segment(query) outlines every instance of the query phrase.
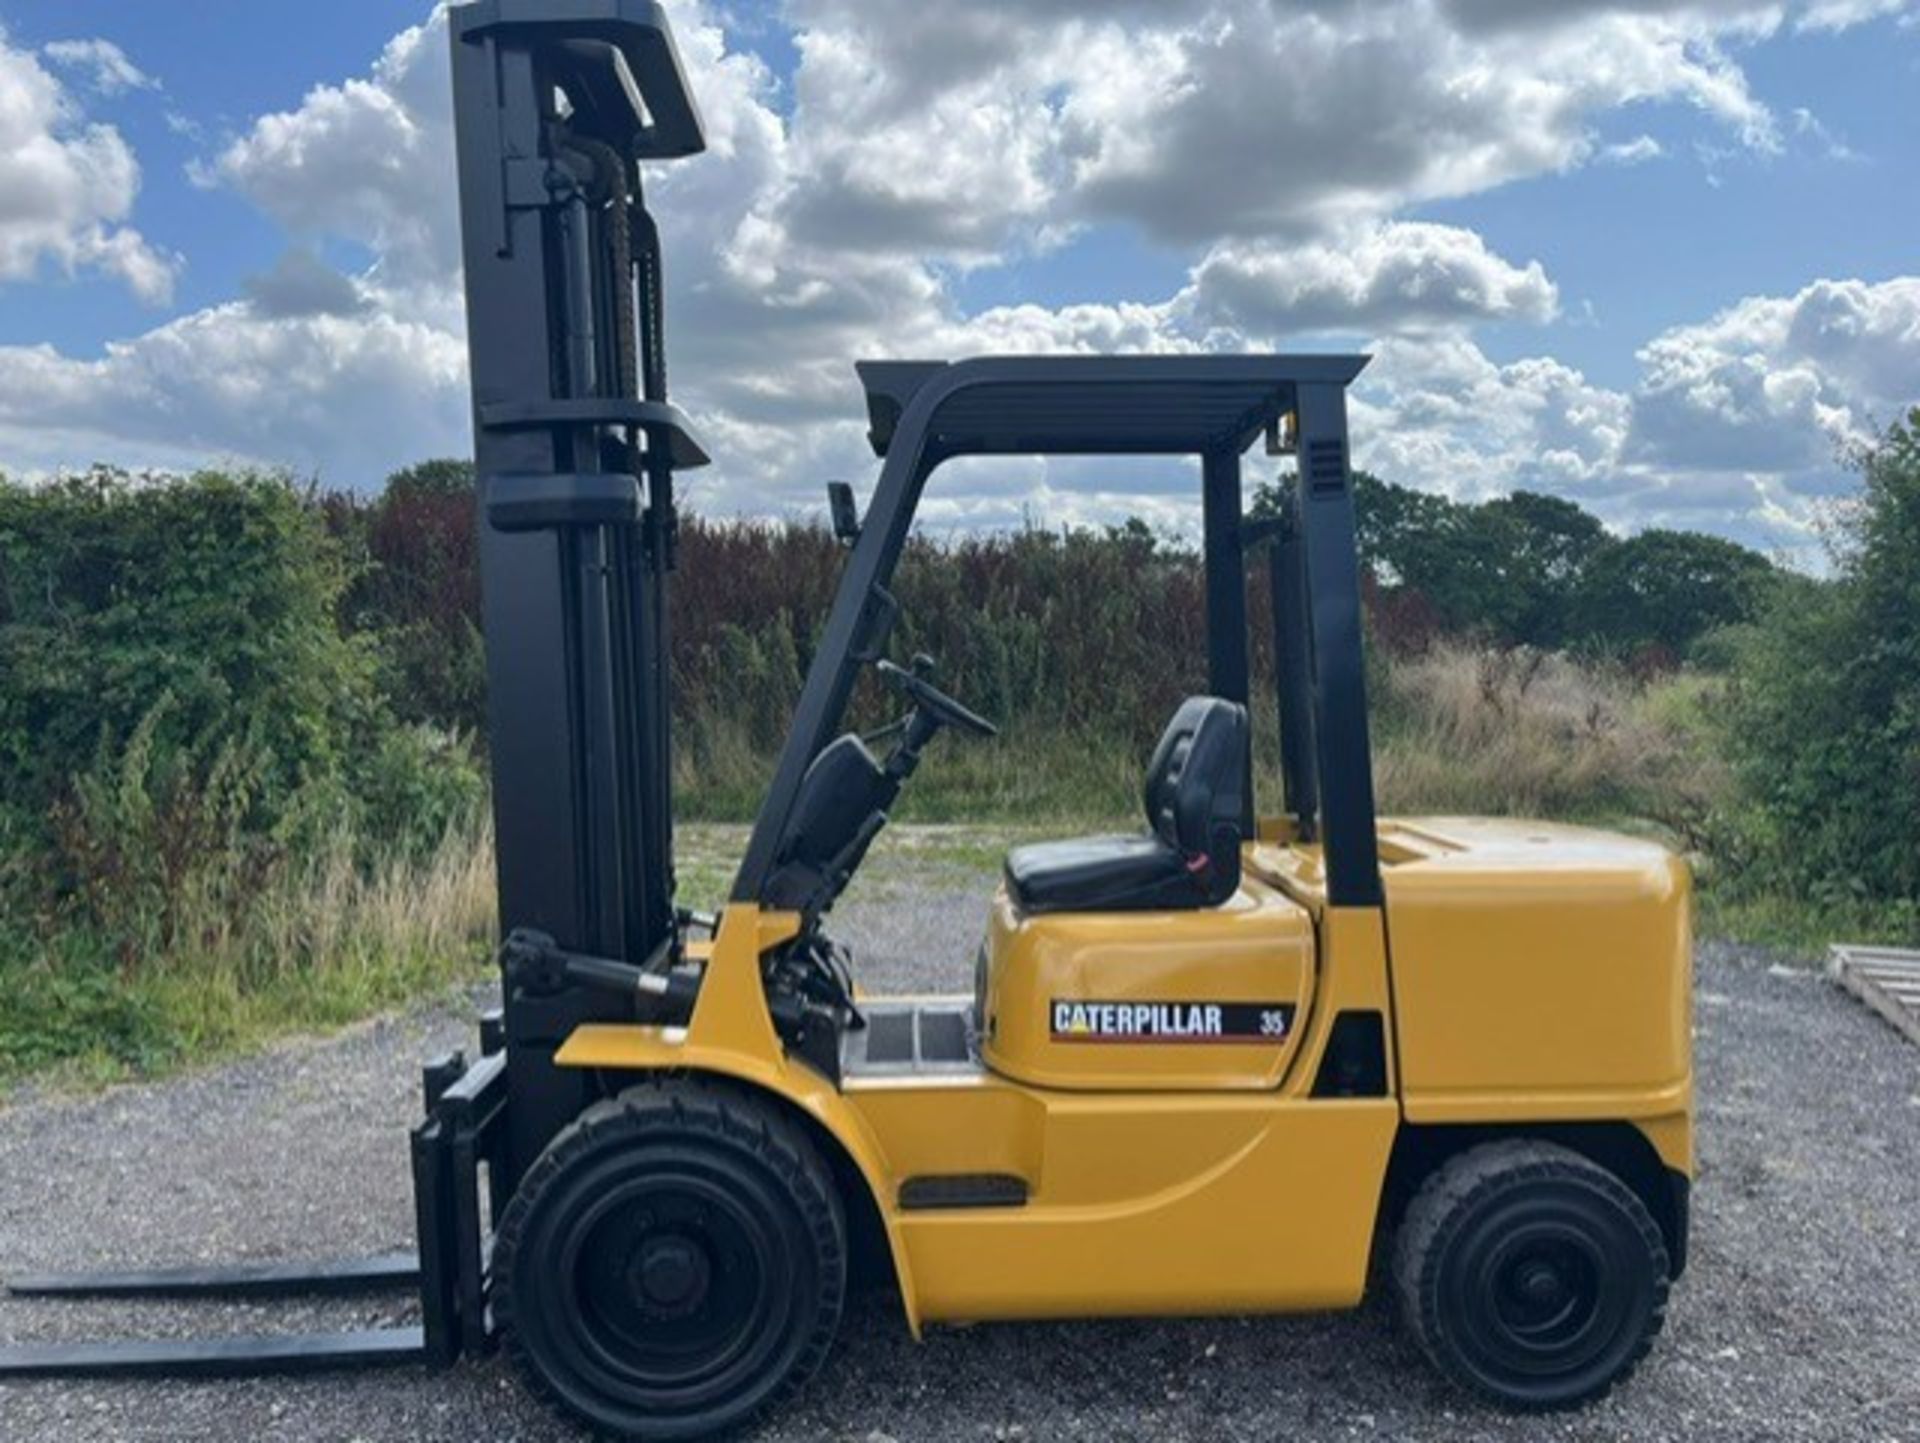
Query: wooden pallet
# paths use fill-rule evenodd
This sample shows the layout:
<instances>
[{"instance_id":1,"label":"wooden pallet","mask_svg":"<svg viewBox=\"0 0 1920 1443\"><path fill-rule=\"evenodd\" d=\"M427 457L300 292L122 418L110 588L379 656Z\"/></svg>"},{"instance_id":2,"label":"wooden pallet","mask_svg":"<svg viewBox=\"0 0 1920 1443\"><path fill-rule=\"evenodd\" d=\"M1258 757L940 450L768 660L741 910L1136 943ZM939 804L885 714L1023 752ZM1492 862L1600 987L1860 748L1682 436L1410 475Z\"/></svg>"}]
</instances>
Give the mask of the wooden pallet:
<instances>
[{"instance_id":1,"label":"wooden pallet","mask_svg":"<svg viewBox=\"0 0 1920 1443\"><path fill-rule=\"evenodd\" d=\"M1920 1045L1920 951L1840 944L1831 947L1828 971L1839 984L1864 1002L1915 1043Z\"/></svg>"}]
</instances>

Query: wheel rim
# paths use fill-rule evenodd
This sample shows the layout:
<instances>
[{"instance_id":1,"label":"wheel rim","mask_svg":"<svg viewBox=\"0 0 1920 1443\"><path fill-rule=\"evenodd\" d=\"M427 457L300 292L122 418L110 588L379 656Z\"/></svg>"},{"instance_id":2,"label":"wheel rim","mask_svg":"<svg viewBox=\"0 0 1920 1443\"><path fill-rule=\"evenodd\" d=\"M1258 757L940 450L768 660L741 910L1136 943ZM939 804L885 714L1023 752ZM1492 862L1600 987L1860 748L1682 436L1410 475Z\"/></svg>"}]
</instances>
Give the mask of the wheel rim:
<instances>
[{"instance_id":1,"label":"wheel rim","mask_svg":"<svg viewBox=\"0 0 1920 1443\"><path fill-rule=\"evenodd\" d=\"M1586 1238L1564 1229L1547 1229L1506 1241L1481 1262L1482 1275L1477 1285L1490 1309L1497 1339L1513 1353L1549 1360L1563 1356L1601 1321L1604 1261Z\"/></svg>"},{"instance_id":2,"label":"wheel rim","mask_svg":"<svg viewBox=\"0 0 1920 1443\"><path fill-rule=\"evenodd\" d=\"M527 1341L543 1356L543 1370L580 1407L604 1417L635 1413L653 1417L694 1414L754 1394L781 1377L805 1330L790 1326L798 1300L812 1296L811 1252L792 1215L771 1198L762 1179L727 1157L654 1156L627 1154L583 1171L542 1213L538 1244L522 1257L544 1257L551 1271L524 1279L517 1289L539 1312L541 1325Z\"/></svg>"},{"instance_id":3,"label":"wheel rim","mask_svg":"<svg viewBox=\"0 0 1920 1443\"><path fill-rule=\"evenodd\" d=\"M1492 1213L1462 1237L1443 1281L1459 1347L1466 1364L1498 1390L1543 1398L1583 1389L1592 1381L1611 1373L1636 1344L1650 1286L1645 1251L1600 1207L1584 1197L1541 1197L1514 1201Z\"/></svg>"}]
</instances>

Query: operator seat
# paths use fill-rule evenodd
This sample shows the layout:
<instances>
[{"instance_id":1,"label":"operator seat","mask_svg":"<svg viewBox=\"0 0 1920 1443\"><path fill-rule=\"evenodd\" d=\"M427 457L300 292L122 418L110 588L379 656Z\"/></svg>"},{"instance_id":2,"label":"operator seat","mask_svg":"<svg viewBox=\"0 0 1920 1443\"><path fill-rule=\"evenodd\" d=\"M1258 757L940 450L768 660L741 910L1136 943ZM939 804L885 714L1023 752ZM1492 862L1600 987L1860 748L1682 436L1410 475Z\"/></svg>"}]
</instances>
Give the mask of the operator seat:
<instances>
[{"instance_id":1,"label":"operator seat","mask_svg":"<svg viewBox=\"0 0 1920 1443\"><path fill-rule=\"evenodd\" d=\"M1245 707L1221 698L1197 695L1182 702L1155 749L1146 776L1145 801L1149 830L1142 834L1100 836L1027 845L1009 851L1005 865L1006 884L1018 905L1028 913L1075 911L1131 911L1203 908L1222 904L1238 888L1249 747L1249 721Z\"/></svg>"}]
</instances>

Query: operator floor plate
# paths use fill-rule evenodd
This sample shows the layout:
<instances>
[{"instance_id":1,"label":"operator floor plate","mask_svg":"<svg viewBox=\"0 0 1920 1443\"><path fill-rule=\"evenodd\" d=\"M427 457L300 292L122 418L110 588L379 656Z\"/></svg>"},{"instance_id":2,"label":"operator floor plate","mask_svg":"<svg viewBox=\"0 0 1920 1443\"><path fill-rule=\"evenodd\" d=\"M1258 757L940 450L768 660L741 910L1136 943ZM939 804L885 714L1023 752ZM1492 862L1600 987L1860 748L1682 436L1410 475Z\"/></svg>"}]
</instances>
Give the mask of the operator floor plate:
<instances>
[{"instance_id":1,"label":"operator floor plate","mask_svg":"<svg viewBox=\"0 0 1920 1443\"><path fill-rule=\"evenodd\" d=\"M914 1003L879 1001L864 1005L867 1027L847 1032L843 1046L843 1071L849 1075L952 1073L977 1071L980 1067L971 1000L956 999L942 1002Z\"/></svg>"}]
</instances>

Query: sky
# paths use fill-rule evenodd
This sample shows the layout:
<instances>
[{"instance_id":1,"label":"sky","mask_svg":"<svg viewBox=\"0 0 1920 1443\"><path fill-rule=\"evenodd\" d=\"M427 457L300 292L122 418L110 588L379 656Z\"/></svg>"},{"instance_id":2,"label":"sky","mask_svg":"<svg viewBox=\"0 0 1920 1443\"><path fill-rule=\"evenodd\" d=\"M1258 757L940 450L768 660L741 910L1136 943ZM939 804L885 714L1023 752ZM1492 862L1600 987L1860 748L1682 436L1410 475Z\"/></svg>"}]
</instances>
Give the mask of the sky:
<instances>
[{"instance_id":1,"label":"sky","mask_svg":"<svg viewBox=\"0 0 1920 1443\"><path fill-rule=\"evenodd\" d=\"M1846 458L1920 398L1920 0L1028 0L1018 5L933 5L911 0L667 0L710 143L706 155L649 169L647 189L665 233L670 371L716 462L688 479L691 504L710 515L819 513L826 479L872 479L854 358L1066 351L1363 350L1374 357L1351 401L1356 460L1387 479L1467 499L1527 488L1575 499L1622 533L1659 525L1711 530L1795 561L1816 558L1822 517L1854 488ZM0 0L0 471L31 477L101 462L138 468L262 464L365 490L398 465L470 447L443 8L424 0ZM922 520L946 529L1142 518L1191 531L1198 505L1190 469L1138 462L1006 461L950 466L927 493Z\"/></svg>"}]
</instances>

